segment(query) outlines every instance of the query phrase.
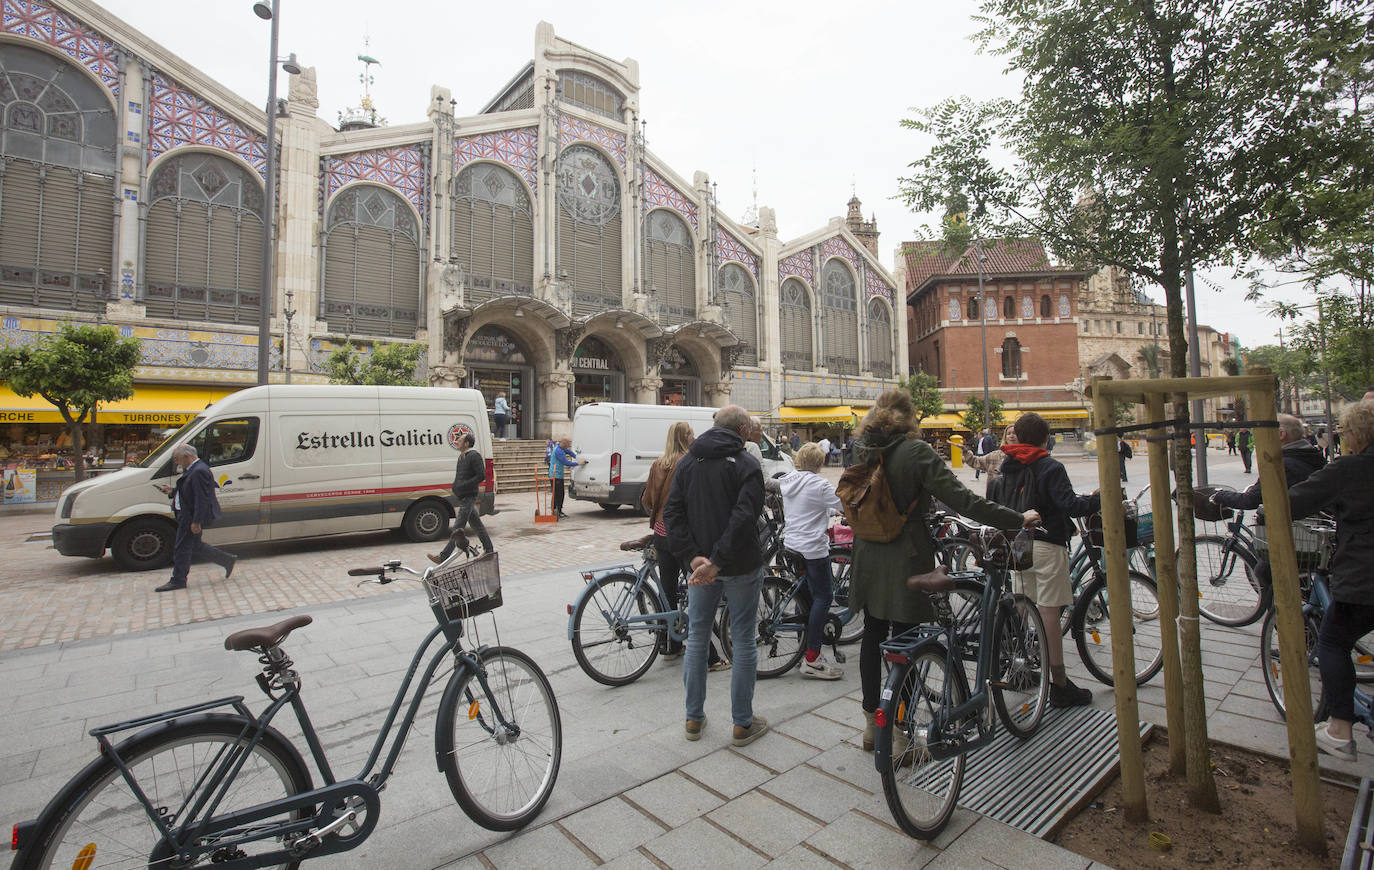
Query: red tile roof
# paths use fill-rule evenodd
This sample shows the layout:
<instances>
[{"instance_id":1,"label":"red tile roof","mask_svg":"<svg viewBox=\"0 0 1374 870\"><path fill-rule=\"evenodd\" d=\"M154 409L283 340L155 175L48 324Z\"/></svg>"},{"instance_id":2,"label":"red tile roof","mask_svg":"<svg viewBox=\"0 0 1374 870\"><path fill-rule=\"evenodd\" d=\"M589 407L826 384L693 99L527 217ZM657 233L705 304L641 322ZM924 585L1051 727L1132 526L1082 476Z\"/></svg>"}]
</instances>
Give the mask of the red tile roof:
<instances>
[{"instance_id":1,"label":"red tile roof","mask_svg":"<svg viewBox=\"0 0 1374 870\"><path fill-rule=\"evenodd\" d=\"M935 275L977 275L978 269L972 246L956 257L948 254L942 241L915 241L902 246L907 268L907 293L920 289ZM996 239L983 242L984 263L983 272L985 276L1046 272L1055 270L1040 243L1030 239Z\"/></svg>"}]
</instances>

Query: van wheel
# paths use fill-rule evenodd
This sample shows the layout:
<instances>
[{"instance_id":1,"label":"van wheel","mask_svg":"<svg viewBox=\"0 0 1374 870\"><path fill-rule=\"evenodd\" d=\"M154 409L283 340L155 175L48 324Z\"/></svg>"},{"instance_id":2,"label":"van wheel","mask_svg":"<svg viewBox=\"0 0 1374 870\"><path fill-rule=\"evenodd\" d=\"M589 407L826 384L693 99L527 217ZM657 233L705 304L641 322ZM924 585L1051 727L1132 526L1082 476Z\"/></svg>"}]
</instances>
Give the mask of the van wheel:
<instances>
[{"instance_id":1,"label":"van wheel","mask_svg":"<svg viewBox=\"0 0 1374 870\"><path fill-rule=\"evenodd\" d=\"M426 500L411 506L403 519L402 530L409 540L417 542L425 542L438 540L447 536L449 532L450 515L446 505L434 500Z\"/></svg>"},{"instance_id":2,"label":"van wheel","mask_svg":"<svg viewBox=\"0 0 1374 870\"><path fill-rule=\"evenodd\" d=\"M142 517L127 522L118 529L112 539L110 549L113 560L123 571L146 571L165 567L172 562L175 528L171 523L165 520L151 517Z\"/></svg>"},{"instance_id":3,"label":"van wheel","mask_svg":"<svg viewBox=\"0 0 1374 870\"><path fill-rule=\"evenodd\" d=\"M620 505L617 503L599 503L600 508L607 513L614 513L619 509Z\"/></svg>"}]
</instances>

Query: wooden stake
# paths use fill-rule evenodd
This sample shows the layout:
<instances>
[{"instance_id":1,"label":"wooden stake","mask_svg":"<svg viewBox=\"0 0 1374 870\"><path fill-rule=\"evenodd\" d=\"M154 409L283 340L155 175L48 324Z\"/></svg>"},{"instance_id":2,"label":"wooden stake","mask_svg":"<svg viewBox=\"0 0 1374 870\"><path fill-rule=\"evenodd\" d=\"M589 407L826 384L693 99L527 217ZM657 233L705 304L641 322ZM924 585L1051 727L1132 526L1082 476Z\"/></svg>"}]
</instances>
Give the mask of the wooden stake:
<instances>
[{"instance_id":1,"label":"wooden stake","mask_svg":"<svg viewBox=\"0 0 1374 870\"><path fill-rule=\"evenodd\" d=\"M1178 580L1172 506L1170 498L1169 443L1161 440L1148 442L1155 544L1155 562L1165 688L1166 721L1169 737L1170 770L1176 777L1187 775L1182 675L1177 618L1179 614ZM1149 423L1158 423L1166 419L1164 397L1160 394L1150 394L1145 398ZM1151 438L1166 435L1165 428L1153 428L1148 431Z\"/></svg>"},{"instance_id":2,"label":"wooden stake","mask_svg":"<svg viewBox=\"0 0 1374 870\"><path fill-rule=\"evenodd\" d=\"M1132 600L1128 576L1122 493L1119 477L1119 464L1116 435L1104 435L1097 439L1100 490L1112 638L1113 670L1124 818L1130 821L1141 822L1149 819L1146 797L1136 689ZM1112 397L1094 388L1094 419L1098 427L1111 426L1114 418ZM1094 386L1109 379L1093 378Z\"/></svg>"}]
</instances>

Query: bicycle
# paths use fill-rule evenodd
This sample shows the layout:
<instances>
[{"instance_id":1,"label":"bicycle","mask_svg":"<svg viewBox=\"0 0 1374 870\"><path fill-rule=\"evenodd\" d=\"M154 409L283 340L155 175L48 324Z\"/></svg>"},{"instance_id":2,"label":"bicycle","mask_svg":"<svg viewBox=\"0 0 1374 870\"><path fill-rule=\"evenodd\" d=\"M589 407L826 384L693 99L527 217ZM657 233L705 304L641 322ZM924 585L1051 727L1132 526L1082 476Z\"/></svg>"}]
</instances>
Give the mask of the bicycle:
<instances>
[{"instance_id":1,"label":"bicycle","mask_svg":"<svg viewBox=\"0 0 1374 870\"><path fill-rule=\"evenodd\" d=\"M1262 617L1272 606L1272 589L1267 580L1267 573L1261 569L1263 543L1245 522L1245 511L1222 508L1208 500L1219 487L1195 490L1194 508L1195 518L1206 523L1226 521L1227 535L1205 534L1195 536L1195 545L1200 615L1217 624L1232 627L1251 625Z\"/></svg>"},{"instance_id":2,"label":"bicycle","mask_svg":"<svg viewBox=\"0 0 1374 870\"><path fill-rule=\"evenodd\" d=\"M1067 621L1068 632L1073 638L1083 664L1094 678L1109 686L1114 685L1110 592L1102 549L1101 529L1094 529L1080 518L1077 523L1081 542L1079 550L1087 567L1082 574ZM1159 622L1159 605L1156 581L1150 575L1128 568L1127 576L1130 590L1131 634L1134 651L1136 684L1141 686L1159 673L1163 665L1162 633Z\"/></svg>"},{"instance_id":3,"label":"bicycle","mask_svg":"<svg viewBox=\"0 0 1374 870\"><path fill-rule=\"evenodd\" d=\"M92 729L101 753L54 796L36 820L20 823L14 828L15 869L225 865L237 867L298 866L299 862L360 847L377 826L382 795L425 694L440 666L451 659L452 668L436 714L435 757L459 806L478 824L496 831L512 831L535 819L550 797L561 763L561 719L551 686L537 664L523 652L499 645L465 648L461 641L467 620L501 605L499 569L495 552L460 564L455 556L421 574L394 560L374 568L351 569L350 574L389 584L402 572L421 578L438 624L419 645L360 773L337 781L302 699L301 678L281 646L294 631L312 623L311 616L297 615L270 626L234 632L224 642L226 650L257 652L261 666L256 683L272 703L256 718L239 694ZM291 707L324 784L315 788L301 752L271 721L286 706ZM384 762L376 766L426 651L440 637L442 641L421 676ZM133 735L114 743L111 736L137 729Z\"/></svg>"},{"instance_id":4,"label":"bicycle","mask_svg":"<svg viewBox=\"0 0 1374 870\"><path fill-rule=\"evenodd\" d=\"M1010 543L999 530L979 529L970 540L983 571L951 576L942 565L932 573L908 578L908 587L933 596L937 607L936 624L918 626L882 644L890 669L874 719L878 729L874 758L890 810L903 831L918 839L934 839L949 822L963 782L967 754L995 739L997 718L1017 737L1025 740L1038 729L1048 702L1049 688L1048 650L1044 626L1036 608L1026 597L1009 592ZM946 595L982 576L979 604L967 614L955 616ZM971 691L966 666L969 658L977 658Z\"/></svg>"},{"instance_id":5,"label":"bicycle","mask_svg":"<svg viewBox=\"0 0 1374 870\"><path fill-rule=\"evenodd\" d=\"M798 664L806 650L806 636L812 599L807 580L804 557L784 549L781 554L788 567L781 569L772 568L763 577L758 608L756 641L758 648L756 672L759 678L766 679L782 676ZM823 631L823 645L830 645L835 662L843 664L847 658L839 649L845 627L857 622L862 634L862 620L848 608L848 574L847 569L844 576L843 605L829 612ZM841 601L840 591L834 593L836 605ZM734 656L727 639L725 643L729 655Z\"/></svg>"}]
</instances>

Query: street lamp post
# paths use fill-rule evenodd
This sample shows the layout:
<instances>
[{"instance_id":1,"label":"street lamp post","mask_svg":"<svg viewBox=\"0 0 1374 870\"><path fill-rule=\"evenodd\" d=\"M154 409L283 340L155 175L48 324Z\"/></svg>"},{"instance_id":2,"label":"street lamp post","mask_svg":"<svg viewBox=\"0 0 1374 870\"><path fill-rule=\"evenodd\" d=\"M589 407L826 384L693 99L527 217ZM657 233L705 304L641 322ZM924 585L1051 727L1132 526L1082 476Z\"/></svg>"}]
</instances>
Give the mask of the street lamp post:
<instances>
[{"instance_id":1,"label":"street lamp post","mask_svg":"<svg viewBox=\"0 0 1374 870\"><path fill-rule=\"evenodd\" d=\"M268 384L271 340L270 323L271 304L274 297L275 222L276 202L276 162L275 127L277 111L277 68L280 64L290 75L301 72L294 53L284 60L277 57L279 29L279 0L257 0L252 7L258 18L271 21L270 31L268 95L266 109L265 188L263 219L264 223L264 248L260 287L257 384L262 385Z\"/></svg>"},{"instance_id":2,"label":"street lamp post","mask_svg":"<svg viewBox=\"0 0 1374 870\"><path fill-rule=\"evenodd\" d=\"M294 292L288 288L285 295L286 299L286 305L283 312L285 317L286 325L284 336L284 375L286 384L290 384L292 379L291 360L292 322L295 312L293 304Z\"/></svg>"},{"instance_id":3,"label":"street lamp post","mask_svg":"<svg viewBox=\"0 0 1374 870\"><path fill-rule=\"evenodd\" d=\"M986 326L987 320L986 299L984 291L984 255L981 245L981 239L975 239L974 244L975 259L978 275L980 332L983 382L983 428L990 428L990 407L987 333Z\"/></svg>"}]
</instances>

